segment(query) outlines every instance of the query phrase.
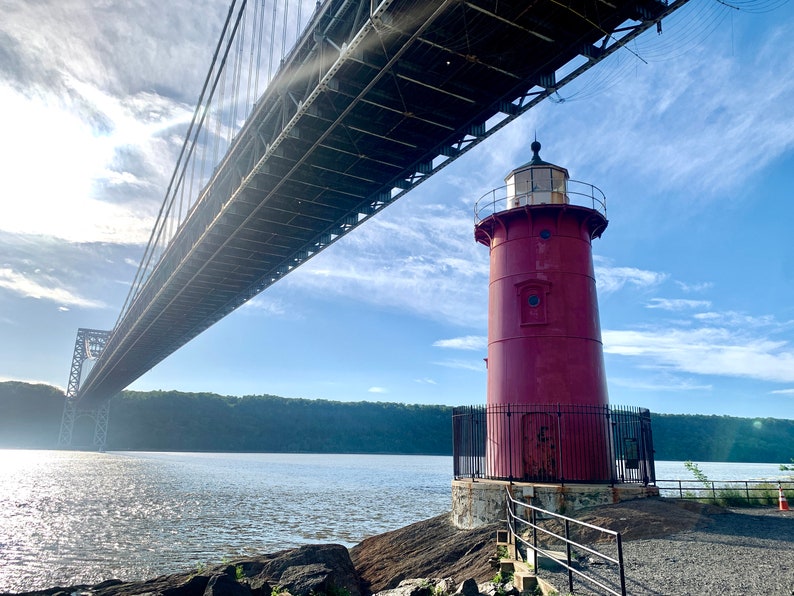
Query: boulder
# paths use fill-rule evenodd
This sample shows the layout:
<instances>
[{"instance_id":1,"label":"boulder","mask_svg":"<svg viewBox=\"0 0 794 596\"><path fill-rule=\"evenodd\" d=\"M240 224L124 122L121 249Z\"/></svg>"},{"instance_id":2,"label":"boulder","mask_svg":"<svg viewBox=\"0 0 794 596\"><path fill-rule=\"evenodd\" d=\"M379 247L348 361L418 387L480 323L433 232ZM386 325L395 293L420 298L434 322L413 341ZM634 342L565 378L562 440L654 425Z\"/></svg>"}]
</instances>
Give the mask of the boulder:
<instances>
[{"instance_id":1,"label":"boulder","mask_svg":"<svg viewBox=\"0 0 794 596\"><path fill-rule=\"evenodd\" d=\"M396 587L402 579L432 577L470 577L478 581L485 581L495 574L488 560L495 553L494 537L496 529L502 529L504 524L491 524L472 530L459 530L452 523L448 513L367 539L351 549L350 554L362 581L363 588L372 593Z\"/></svg>"},{"instance_id":2,"label":"boulder","mask_svg":"<svg viewBox=\"0 0 794 596\"><path fill-rule=\"evenodd\" d=\"M278 583L281 588L294 595L313 594L330 594L335 587L333 582L334 578L334 571L324 564L319 563L304 565L297 565L286 568L281 575Z\"/></svg>"},{"instance_id":3,"label":"boulder","mask_svg":"<svg viewBox=\"0 0 794 596\"><path fill-rule=\"evenodd\" d=\"M210 579L202 596L250 596L251 592L248 587L240 583L232 576L226 573L213 575Z\"/></svg>"},{"instance_id":4,"label":"boulder","mask_svg":"<svg viewBox=\"0 0 794 596\"><path fill-rule=\"evenodd\" d=\"M462 583L458 588L455 593L455 594L463 596L479 596L480 592L477 582L473 578L469 578Z\"/></svg>"},{"instance_id":5,"label":"boulder","mask_svg":"<svg viewBox=\"0 0 794 596\"><path fill-rule=\"evenodd\" d=\"M421 578L419 579L409 579L400 581L397 587L378 592L375 596L433 596L436 594L450 594L456 582L451 578Z\"/></svg>"}]
</instances>

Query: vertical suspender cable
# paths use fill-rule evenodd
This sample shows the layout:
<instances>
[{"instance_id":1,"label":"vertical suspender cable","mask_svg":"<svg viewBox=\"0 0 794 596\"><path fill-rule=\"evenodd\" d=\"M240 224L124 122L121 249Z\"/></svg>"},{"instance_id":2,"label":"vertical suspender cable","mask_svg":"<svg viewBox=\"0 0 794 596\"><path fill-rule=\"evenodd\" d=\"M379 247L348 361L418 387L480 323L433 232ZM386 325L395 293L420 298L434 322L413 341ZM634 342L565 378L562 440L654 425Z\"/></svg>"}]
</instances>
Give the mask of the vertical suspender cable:
<instances>
[{"instance_id":1,"label":"vertical suspender cable","mask_svg":"<svg viewBox=\"0 0 794 596\"><path fill-rule=\"evenodd\" d=\"M268 75L267 84L269 84L272 78L272 70L274 50L275 36L275 31L277 16L277 4L276 0L273 0L273 10L271 26L270 39L270 51L268 63Z\"/></svg>"},{"instance_id":2,"label":"vertical suspender cable","mask_svg":"<svg viewBox=\"0 0 794 596\"><path fill-rule=\"evenodd\" d=\"M251 108L251 95L253 71L254 59L255 52L256 32L257 25L259 4L258 2L254 2L253 14L251 21L251 34L250 51L246 96L246 115Z\"/></svg>"},{"instance_id":3,"label":"vertical suspender cable","mask_svg":"<svg viewBox=\"0 0 794 596\"><path fill-rule=\"evenodd\" d=\"M167 189L164 201L158 214L156 222L161 218L167 198L170 193L174 183L181 163L186 151L188 144L205 96L224 38L232 17L236 0L233 0L229 8L222 32L212 58L211 65L206 77L190 124ZM143 283L145 272L148 268L152 257L153 245L156 241L157 224L155 223L142 259L132 283L116 324L121 320Z\"/></svg>"},{"instance_id":4,"label":"vertical suspender cable","mask_svg":"<svg viewBox=\"0 0 794 596\"><path fill-rule=\"evenodd\" d=\"M240 32L236 37L235 41L236 45L235 59L233 69L232 92L232 100L229 129L227 137L227 142L229 146L236 132L238 112L239 95L243 57L243 49L245 38L245 16L246 12L244 10L241 23Z\"/></svg>"},{"instance_id":5,"label":"vertical suspender cable","mask_svg":"<svg viewBox=\"0 0 794 596\"><path fill-rule=\"evenodd\" d=\"M258 101L259 97L258 91L261 69L261 56L263 39L265 7L265 0L262 0L262 7L260 13L260 20L258 24L258 37L257 48L256 71L256 75L254 89L254 101Z\"/></svg>"},{"instance_id":6,"label":"vertical suspender cable","mask_svg":"<svg viewBox=\"0 0 794 596\"><path fill-rule=\"evenodd\" d=\"M225 111L224 107L225 91L227 75L227 70L224 63L219 71L220 81L220 88L216 103L216 120L215 133L213 147L213 156L212 163L217 165L218 159L219 145L221 137ZM231 37L227 43L227 51L231 44Z\"/></svg>"},{"instance_id":7,"label":"vertical suspender cable","mask_svg":"<svg viewBox=\"0 0 794 596\"><path fill-rule=\"evenodd\" d=\"M288 18L288 10L289 4L288 0L285 0L284 4L283 15L282 39L281 46L281 62L283 65L283 61L287 53L286 51Z\"/></svg>"}]
</instances>

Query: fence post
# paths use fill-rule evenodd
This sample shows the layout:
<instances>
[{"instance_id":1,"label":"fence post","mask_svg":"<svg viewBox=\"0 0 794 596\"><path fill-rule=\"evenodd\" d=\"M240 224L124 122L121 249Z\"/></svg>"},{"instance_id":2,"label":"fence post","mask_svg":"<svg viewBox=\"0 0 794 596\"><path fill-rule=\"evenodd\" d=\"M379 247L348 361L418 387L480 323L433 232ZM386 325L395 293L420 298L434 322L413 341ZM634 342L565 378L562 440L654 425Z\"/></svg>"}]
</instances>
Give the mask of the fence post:
<instances>
[{"instance_id":1,"label":"fence post","mask_svg":"<svg viewBox=\"0 0 794 596\"><path fill-rule=\"evenodd\" d=\"M565 452L566 441L562 440L558 440L559 447L558 451L559 463L559 482L563 487L565 483L565 471L564 465L565 457L564 450ZM561 420L562 414L559 402L557 405L557 436L558 438L563 436L561 426Z\"/></svg>"},{"instance_id":2,"label":"fence post","mask_svg":"<svg viewBox=\"0 0 794 596\"><path fill-rule=\"evenodd\" d=\"M608 434L605 438L608 446L608 452L610 471L610 475L611 481L610 486L614 487L617 479L617 466L616 447L615 443L616 439L616 422L613 418L609 406L605 406L605 413L607 422L606 426L608 430Z\"/></svg>"},{"instance_id":3,"label":"fence post","mask_svg":"<svg viewBox=\"0 0 794 596\"><path fill-rule=\"evenodd\" d=\"M537 574L539 570L538 567L538 553L537 546L538 548L537 529L537 512L533 507L530 511L530 516L532 525L533 541L533 568L535 573Z\"/></svg>"},{"instance_id":4,"label":"fence post","mask_svg":"<svg viewBox=\"0 0 794 596\"><path fill-rule=\"evenodd\" d=\"M507 416L508 438L507 445L509 456L509 480L512 484L514 478L513 471L513 453L512 430L512 423L511 418L510 403L507 406L506 418Z\"/></svg>"},{"instance_id":5,"label":"fence post","mask_svg":"<svg viewBox=\"0 0 794 596\"><path fill-rule=\"evenodd\" d=\"M626 592L625 577L623 561L622 537L619 532L616 537L618 556L619 566L619 573L621 592L621 596L626 596Z\"/></svg>"},{"instance_id":6,"label":"fence post","mask_svg":"<svg viewBox=\"0 0 794 596\"><path fill-rule=\"evenodd\" d=\"M568 569L568 577L569 591L573 594L573 576L571 556L571 548L569 530L569 523L568 519L565 519L564 524L565 535L566 549L566 554Z\"/></svg>"}]
</instances>

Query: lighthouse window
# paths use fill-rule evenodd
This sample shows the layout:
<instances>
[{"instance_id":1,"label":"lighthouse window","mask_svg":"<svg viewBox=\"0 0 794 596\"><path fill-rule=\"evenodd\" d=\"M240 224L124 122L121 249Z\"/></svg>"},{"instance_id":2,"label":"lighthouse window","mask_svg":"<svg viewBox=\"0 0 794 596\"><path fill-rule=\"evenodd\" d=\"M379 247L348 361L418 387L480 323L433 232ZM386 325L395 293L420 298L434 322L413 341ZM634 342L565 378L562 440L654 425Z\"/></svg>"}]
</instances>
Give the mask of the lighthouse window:
<instances>
[{"instance_id":1,"label":"lighthouse window","mask_svg":"<svg viewBox=\"0 0 794 596\"><path fill-rule=\"evenodd\" d=\"M549 239L551 237L551 233L550 230L546 229L545 229L540 232L540 237L545 240L545 239Z\"/></svg>"},{"instance_id":2,"label":"lighthouse window","mask_svg":"<svg viewBox=\"0 0 794 596\"><path fill-rule=\"evenodd\" d=\"M542 325L548 323L547 316L547 309L551 303L547 296L551 293L552 285L550 282L538 279L530 279L515 285L518 292L518 300L516 304L520 309L520 323L521 327L532 325Z\"/></svg>"}]
</instances>

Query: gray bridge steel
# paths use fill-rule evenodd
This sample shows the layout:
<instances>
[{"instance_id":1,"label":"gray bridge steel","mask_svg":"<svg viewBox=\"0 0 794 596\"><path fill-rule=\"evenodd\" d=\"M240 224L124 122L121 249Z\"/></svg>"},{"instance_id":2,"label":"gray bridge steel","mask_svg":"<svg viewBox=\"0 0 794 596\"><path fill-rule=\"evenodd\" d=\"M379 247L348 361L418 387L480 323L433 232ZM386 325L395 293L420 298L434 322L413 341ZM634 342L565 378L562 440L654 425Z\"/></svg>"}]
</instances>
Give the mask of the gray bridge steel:
<instances>
[{"instance_id":1,"label":"gray bridge steel","mask_svg":"<svg viewBox=\"0 0 794 596\"><path fill-rule=\"evenodd\" d=\"M79 390L79 401L91 404L113 396L178 348L469 149L685 3L680 0L669 5L653 0L327 0L318 10L256 107L157 265L112 332L101 355ZM587 59L563 79L556 80L555 72L580 55Z\"/></svg>"}]
</instances>

